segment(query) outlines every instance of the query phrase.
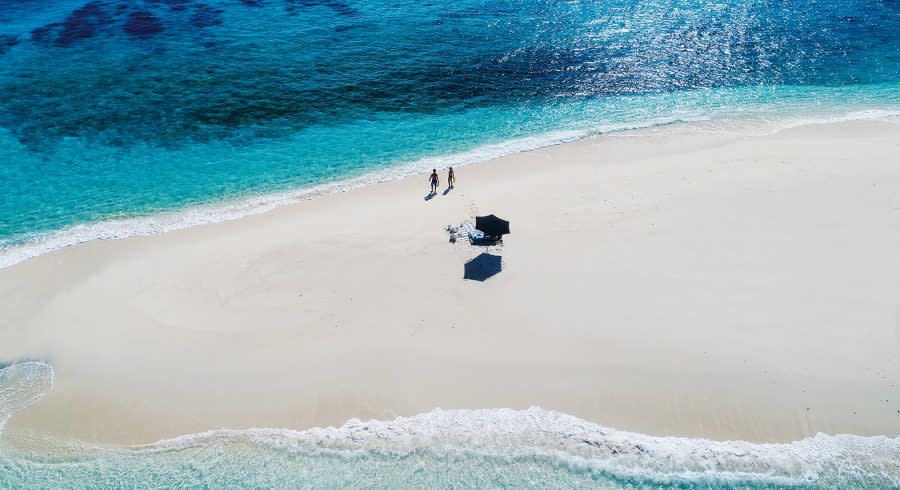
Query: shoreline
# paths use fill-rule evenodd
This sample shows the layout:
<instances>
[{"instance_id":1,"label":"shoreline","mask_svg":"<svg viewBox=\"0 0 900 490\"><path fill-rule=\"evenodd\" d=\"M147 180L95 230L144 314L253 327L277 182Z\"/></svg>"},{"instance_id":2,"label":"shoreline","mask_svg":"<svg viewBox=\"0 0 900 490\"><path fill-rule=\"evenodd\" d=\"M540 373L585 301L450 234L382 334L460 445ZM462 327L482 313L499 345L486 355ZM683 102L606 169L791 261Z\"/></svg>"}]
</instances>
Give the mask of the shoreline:
<instances>
[{"instance_id":1,"label":"shoreline","mask_svg":"<svg viewBox=\"0 0 900 490\"><path fill-rule=\"evenodd\" d=\"M388 419L435 409L541 406L629 432L754 441L792 441L818 432L897 436L897 340L884 310L894 308L898 263L889 246L898 237L887 208L899 175L888 159L896 150L898 124L868 120L797 127L766 136L694 133L670 126L602 136L503 157L460 171L457 190L425 202L426 183L407 178L327 195L240 219L123 240L93 241L45 254L0 271L0 306L8 313L0 325L0 360L34 358L51 362L58 378L48 397L10 420L8 429L104 443L139 444L218 427L304 427L338 425L351 418ZM503 247L504 271L483 284L462 282L461 264L482 250L447 243L443 227L490 211L511 219L514 233Z\"/></svg>"},{"instance_id":2,"label":"shoreline","mask_svg":"<svg viewBox=\"0 0 900 490\"><path fill-rule=\"evenodd\" d=\"M59 480L58 474L71 477L73 454L81 467L91 467L91 475L104 474L104 481L145 482L134 470L150 464L168 469L165 475L172 483L158 477L153 481L170 486L210 467L235 469L246 478L248 469L278 465L286 485L313 468L340 471L342 465L378 464L386 459L394 465L404 465L411 460L411 471L422 473L423 465L436 466L477 461L479 469L500 472L506 467L524 462L528 468L539 467L538 474L561 469L560 477L585 476L588 483L601 475L646 486L677 482L722 486L797 486L821 484L849 486L896 486L900 473L900 463L894 455L900 453L900 438L818 435L786 444L756 444L744 441L723 441L662 437L619 431L564 414L533 407L526 410L438 410L387 421L353 419L341 426L300 430L277 429L217 430L181 436L152 444L125 448L78 444L73 447L53 446L54 452L14 449L3 454L22 472L46 481ZM532 478L523 478L522 483L534 482Z\"/></svg>"},{"instance_id":3,"label":"shoreline","mask_svg":"<svg viewBox=\"0 0 900 490\"><path fill-rule=\"evenodd\" d=\"M628 123L613 127L590 130L560 130L482 146L460 153L427 157L410 162L393 164L387 168L344 177L306 187L269 192L119 219L111 219L73 225L63 229L42 233L17 244L0 248L0 270L69 247L97 240L117 240L167 233L188 228L236 220L264 213L307 200L355 190L364 187L411 178L433 167L444 170L449 166L465 167L513 155L602 136L669 126L691 127L706 126L705 130L722 133L751 134L761 131L766 134L804 126L856 121L891 120L900 117L900 110L880 107L827 112L811 112L802 116L760 114L736 119L727 117L690 120L676 119Z\"/></svg>"}]
</instances>

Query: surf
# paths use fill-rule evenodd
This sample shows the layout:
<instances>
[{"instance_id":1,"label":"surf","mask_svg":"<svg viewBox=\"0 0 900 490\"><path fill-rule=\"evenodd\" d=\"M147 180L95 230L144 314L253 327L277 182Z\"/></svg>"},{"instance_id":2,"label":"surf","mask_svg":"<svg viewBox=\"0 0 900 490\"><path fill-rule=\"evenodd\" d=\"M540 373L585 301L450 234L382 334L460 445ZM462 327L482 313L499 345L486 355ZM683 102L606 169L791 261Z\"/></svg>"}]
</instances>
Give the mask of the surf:
<instances>
[{"instance_id":1,"label":"surf","mask_svg":"<svg viewBox=\"0 0 900 490\"><path fill-rule=\"evenodd\" d=\"M530 115L525 116L542 122L536 126L525 126L501 138L489 137L480 146L468 147L486 133L459 133L472 138L457 140L445 150L433 148L410 149L410 155L393 160L360 160L353 168L329 175L308 176L296 181L241 191L232 196L200 199L148 209L116 212L125 217L78 220L64 225L55 220L47 220L47 227L0 236L0 269L53 251L93 240L114 240L161 233L250 216L319 196L348 191L363 186L405 178L435 168L458 167L590 137L677 124L713 133L760 134L806 125L855 120L891 120L900 114L900 100L890 86L873 86L852 91L820 87L807 88L787 87L703 91L655 96L630 96L596 102L537 108L540 118ZM314 131L276 142L262 142L239 150L214 143L163 152L151 147L116 152L118 161L132 161L126 167L136 167L158 158L181 162L209 158L230 162L253 159L260 155L289 155L302 153L311 140L322 137L322 132ZM405 123L415 127L466 124L473 120L481 121L479 125L492 126L518 112L517 107L476 111L469 114L449 114L442 119L432 116ZM382 121L351 124L343 128L324 128L336 144L348 149L348 141L354 139L360 145L387 146L380 136L390 137L389 133L378 133L375 139L367 135ZM816 97L839 99L835 104L811 111L795 100ZM84 155L97 149L76 141L65 153ZM715 109L704 105L710 96L728 102ZM619 122L608 116L623 107L629 107ZM742 107L736 106L739 98L753 103ZM97 158L110 158L105 149Z\"/></svg>"},{"instance_id":2,"label":"surf","mask_svg":"<svg viewBox=\"0 0 900 490\"><path fill-rule=\"evenodd\" d=\"M42 435L32 450L20 435L15 446L7 442L0 424L0 485L4 488L50 487L63 480L69 488L96 488L112 486L238 486L242 487L351 486L421 486L548 485L552 487L651 488L693 487L738 488L883 488L900 486L900 438L821 434L791 443L770 444L677 437L660 437L617 430L556 411L533 407L526 410L498 409L440 410L389 420L350 420L339 427L321 427L302 430L267 428L237 430L219 429L162 440L148 445L121 447L99 445L83 441L59 441ZM44 362L32 361L13 364L0 369L0 415L6 420L45 397L53 387L53 367Z\"/></svg>"},{"instance_id":3,"label":"surf","mask_svg":"<svg viewBox=\"0 0 900 490\"><path fill-rule=\"evenodd\" d=\"M780 111L806 114L897 109L897 17L892 6L879 1L778 4L758 2L724 5L702 1L673 7L670 3L622 1L580 4L513 0L505 3L335 0L326 2L262 1L95 2L76 0L61 2L13 2L0 5L0 91L8 96L0 99L0 180L9 184L0 198L0 262L5 266L82 241L160 232L244 215L278 205L284 197L343 189L411 171L419 161L458 165L459 154L491 159L503 144L523 151L559 141L558 134L589 135L672 120L734 119L742 116L780 119Z\"/></svg>"}]
</instances>

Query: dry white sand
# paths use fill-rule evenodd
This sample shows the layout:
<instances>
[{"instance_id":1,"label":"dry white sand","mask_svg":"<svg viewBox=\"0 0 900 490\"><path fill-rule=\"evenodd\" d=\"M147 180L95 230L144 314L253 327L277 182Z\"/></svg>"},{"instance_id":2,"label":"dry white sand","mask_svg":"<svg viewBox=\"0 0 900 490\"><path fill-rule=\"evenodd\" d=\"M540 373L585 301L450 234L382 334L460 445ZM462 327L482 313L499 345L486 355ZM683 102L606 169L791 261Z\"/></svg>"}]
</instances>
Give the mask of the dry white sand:
<instances>
[{"instance_id":1,"label":"dry white sand","mask_svg":"<svg viewBox=\"0 0 900 490\"><path fill-rule=\"evenodd\" d=\"M610 427L652 434L776 441L795 439L818 432L900 436L900 124L864 121L800 127L765 136L736 133L707 134L707 128L685 125L599 137L458 169L458 189L426 201L427 175L306 201L261 215L149 237L86 243L0 270L0 360L43 359L56 366L56 386L46 399L15 417L7 429L92 441L136 444L217 427L303 427L341 423L350 418L389 418L443 408L541 407L563 411ZM485 250L449 240L445 227L488 212L510 219L513 231L501 248L490 249L503 257L503 271L484 282L463 281L463 263Z\"/></svg>"}]
</instances>

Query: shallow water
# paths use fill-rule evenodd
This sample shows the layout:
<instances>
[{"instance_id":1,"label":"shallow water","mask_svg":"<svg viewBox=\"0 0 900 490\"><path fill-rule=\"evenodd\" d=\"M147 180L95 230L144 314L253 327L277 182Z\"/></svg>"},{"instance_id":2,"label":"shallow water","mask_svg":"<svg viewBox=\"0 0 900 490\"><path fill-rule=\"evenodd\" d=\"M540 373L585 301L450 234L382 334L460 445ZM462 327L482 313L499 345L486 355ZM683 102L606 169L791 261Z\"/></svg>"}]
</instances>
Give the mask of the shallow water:
<instances>
[{"instance_id":1,"label":"shallow water","mask_svg":"<svg viewBox=\"0 0 900 490\"><path fill-rule=\"evenodd\" d=\"M0 432L0 488L98 488L121 487L275 488L322 487L483 488L536 486L558 488L891 488L900 487L900 438L819 435L789 444L757 444L739 441L717 442L701 439L650 436L614 430L567 415L534 407L527 410L440 410L390 421L350 421L340 428L219 430L183 436L144 446L123 448L56 442L35 452L11 447ZM47 363L27 362L0 369L0 416L24 410L52 389L53 370Z\"/></svg>"},{"instance_id":2,"label":"shallow water","mask_svg":"<svg viewBox=\"0 0 900 490\"><path fill-rule=\"evenodd\" d=\"M519 151L600 132L676 121L751 116L784 117L900 109L900 7L895 1L752 1L727 4L706 0L570 2L523 0L482 1L260 0L62 0L15 0L0 3L0 172L0 267L79 241L154 232L246 214L278 204L272 196L357 179L356 183L423 169Z\"/></svg>"},{"instance_id":3,"label":"shallow water","mask_svg":"<svg viewBox=\"0 0 900 490\"><path fill-rule=\"evenodd\" d=\"M600 2L531 0L463 1L281 0L11 0L0 5L0 267L81 241L158 232L262 211L304 195L447 165L458 165L600 133L682 121L708 121L708 129L752 118L787 127L804 121L874 118L900 114L900 3L891 0L749 1L744 2L607 0ZM820 435L790 444L772 445L658 437L616 431L560 413L534 408L527 410L436 411L394 421L350 422L340 429L215 431L133 448L100 447L59 441L32 453L0 442L0 488L203 487L473 487L536 486L620 488L781 488L786 487L900 488L900 438ZM52 389L53 369L44 363L24 363L0 369L0 426Z\"/></svg>"}]
</instances>

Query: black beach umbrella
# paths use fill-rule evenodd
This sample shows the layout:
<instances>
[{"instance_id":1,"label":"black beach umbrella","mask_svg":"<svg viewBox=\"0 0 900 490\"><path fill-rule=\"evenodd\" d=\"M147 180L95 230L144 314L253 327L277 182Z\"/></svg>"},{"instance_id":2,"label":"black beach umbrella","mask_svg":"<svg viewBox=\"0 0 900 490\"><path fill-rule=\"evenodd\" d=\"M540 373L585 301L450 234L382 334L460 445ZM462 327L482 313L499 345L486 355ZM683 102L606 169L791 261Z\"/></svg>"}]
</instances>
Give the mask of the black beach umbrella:
<instances>
[{"instance_id":1,"label":"black beach umbrella","mask_svg":"<svg viewBox=\"0 0 900 490\"><path fill-rule=\"evenodd\" d=\"M492 215L476 217L475 224L475 228L483 232L486 236L497 237L510 233L509 222L491 214Z\"/></svg>"},{"instance_id":2,"label":"black beach umbrella","mask_svg":"<svg viewBox=\"0 0 900 490\"><path fill-rule=\"evenodd\" d=\"M464 266L464 279L479 281L484 281L502 271L502 257L486 253L482 253L468 262Z\"/></svg>"}]
</instances>

